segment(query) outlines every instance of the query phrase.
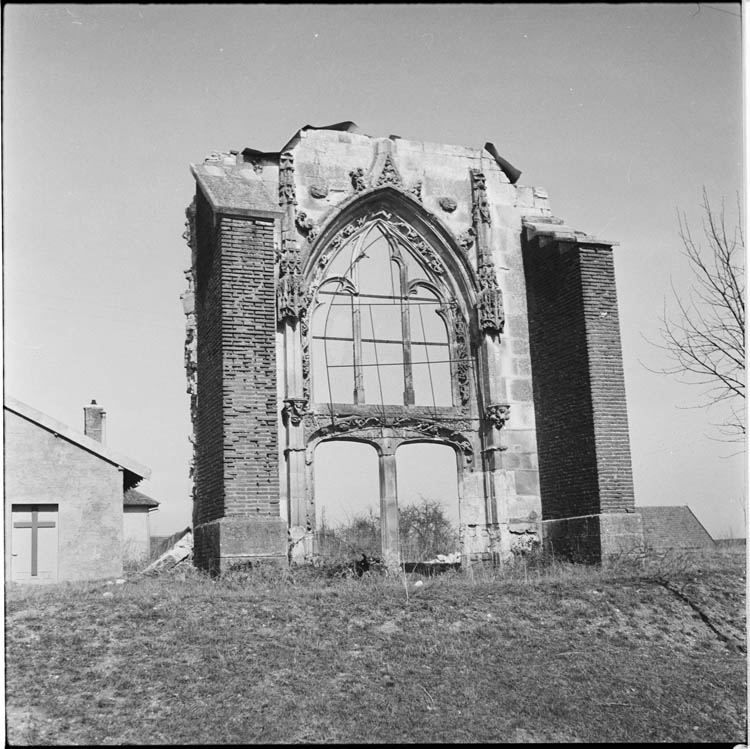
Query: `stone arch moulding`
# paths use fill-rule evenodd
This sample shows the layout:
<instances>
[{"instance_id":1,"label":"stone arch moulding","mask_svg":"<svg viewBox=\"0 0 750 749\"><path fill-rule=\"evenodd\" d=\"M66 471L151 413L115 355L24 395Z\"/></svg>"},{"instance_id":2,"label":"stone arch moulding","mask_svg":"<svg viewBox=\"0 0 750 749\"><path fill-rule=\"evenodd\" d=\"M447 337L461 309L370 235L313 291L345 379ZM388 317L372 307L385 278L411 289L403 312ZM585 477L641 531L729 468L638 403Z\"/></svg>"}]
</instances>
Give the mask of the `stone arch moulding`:
<instances>
[{"instance_id":1,"label":"stone arch moulding","mask_svg":"<svg viewBox=\"0 0 750 749\"><path fill-rule=\"evenodd\" d=\"M319 443L331 441L355 441L373 446L381 457L390 447L394 450L403 444L420 443L440 443L451 447L460 459L463 467L471 468L474 464L477 447L472 437L472 420L468 418L447 424L439 419L420 418L407 416L361 415L331 415L309 412L304 417L307 450L310 457ZM388 440L388 448L383 444Z\"/></svg>"},{"instance_id":2,"label":"stone arch moulding","mask_svg":"<svg viewBox=\"0 0 750 749\"><path fill-rule=\"evenodd\" d=\"M461 431L437 422L421 419L366 416L345 416L335 421L324 423L318 414L306 414L305 419L306 447L305 454L306 482L304 524L298 523L293 553L300 560L315 556L316 502L314 486L315 469L314 453L321 444L339 442L354 442L375 448L379 469L380 511L383 559L390 568L408 560L401 559L399 537L399 508L396 455L398 448L408 444L440 444L451 448L456 456L456 483L459 512L466 495L466 474L474 469L474 461L478 446L471 433L470 420L455 424ZM464 535L464 528L458 527L459 537Z\"/></svg>"},{"instance_id":3,"label":"stone arch moulding","mask_svg":"<svg viewBox=\"0 0 750 749\"><path fill-rule=\"evenodd\" d=\"M437 283L421 280L414 283L414 287L426 288L440 299L442 308L438 313L446 326L454 353L452 357L453 399L465 411L477 396L479 383L474 380L478 374L472 364L478 333L476 313L480 285L478 277L467 256L459 247L457 240L440 219L428 211L411 193L402 191L396 185L388 184L364 190L352 196L343 204L330 212L302 257L302 280L305 290L305 304L300 319L302 362L303 397L309 402L313 401L310 385L310 325L320 285L331 280L325 273L340 247L379 220L396 242L402 242L412 249L419 262L434 275Z\"/></svg>"},{"instance_id":4,"label":"stone arch moulding","mask_svg":"<svg viewBox=\"0 0 750 749\"><path fill-rule=\"evenodd\" d=\"M314 554L316 513L314 451L322 442L353 441L374 446L379 459L383 558L390 567L399 563L396 449L408 443L443 443L455 451L459 491L459 507L469 501L472 509L460 511L485 526L493 521L485 494L481 404L485 399L476 363L481 339L477 315L480 286L478 275L452 232L411 194L390 183L358 191L342 205L330 211L311 240L301 243L300 276L306 298L297 328L285 328L294 344L286 365L299 367L300 403L294 428L288 428L287 474L293 556L300 560ZM404 374L404 400L373 400L359 373L365 365L361 351L356 353L366 339L388 344L393 334L367 336L356 332L363 321L353 316L350 333L336 332L339 341L353 341L352 363L338 364L350 368L352 400L333 397L329 382L327 399L319 392L314 380L320 373L312 344L320 334L315 316L321 303L318 293L332 279L340 278L337 255L352 244L372 230L380 234L391 248L389 258L403 271L399 295L434 296L435 311L445 326L446 342L440 344L438 334L427 335L420 315L421 334L414 345L445 346L449 377L443 405L432 392L432 405L409 391L410 374ZM421 270L413 278L406 275L406 260L400 261L398 247L405 249ZM362 290L340 284L340 292L356 296ZM409 343L404 348L404 373L411 373L407 362ZM407 331L410 324L401 310L401 321ZM431 387L436 372L428 366ZM416 357L413 364L425 364Z\"/></svg>"},{"instance_id":5,"label":"stone arch moulding","mask_svg":"<svg viewBox=\"0 0 750 749\"><path fill-rule=\"evenodd\" d=\"M321 226L303 259L303 277L308 288L315 282L316 274L323 270L330 259L326 250L341 237L341 244L358 229L356 222L361 221L360 226L369 218L381 211L391 214L395 219L410 227L416 236L403 235L406 240L421 240L436 253L438 259L445 267L445 279L453 288L454 293L460 300L465 313L469 313L475 307L480 286L477 274L453 234L438 217L431 213L412 195L390 184L386 184L356 193L341 205L331 211ZM424 260L429 264L431 257Z\"/></svg>"}]
</instances>

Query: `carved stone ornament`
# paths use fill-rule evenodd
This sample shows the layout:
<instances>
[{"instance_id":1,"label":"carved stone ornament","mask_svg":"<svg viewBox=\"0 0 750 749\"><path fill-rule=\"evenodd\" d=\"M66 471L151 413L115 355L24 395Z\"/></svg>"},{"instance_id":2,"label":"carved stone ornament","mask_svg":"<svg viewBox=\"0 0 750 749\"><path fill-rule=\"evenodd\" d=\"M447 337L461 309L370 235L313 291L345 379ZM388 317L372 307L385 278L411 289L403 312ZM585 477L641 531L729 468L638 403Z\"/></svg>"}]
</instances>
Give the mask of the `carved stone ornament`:
<instances>
[{"instance_id":1,"label":"carved stone ornament","mask_svg":"<svg viewBox=\"0 0 750 749\"><path fill-rule=\"evenodd\" d=\"M396 218L391 221L391 226L398 231L418 253L431 270L440 275L445 273L445 268L439 256L428 242L426 242L410 224L400 218Z\"/></svg>"},{"instance_id":2,"label":"carved stone ornament","mask_svg":"<svg viewBox=\"0 0 750 749\"><path fill-rule=\"evenodd\" d=\"M491 250L488 243L488 228L491 222L484 175L478 169L470 169L472 192L472 206L473 232L476 239L479 288L477 299L478 320L480 329L489 334L499 334L503 332L505 319L501 289L498 284Z\"/></svg>"},{"instance_id":3,"label":"carved stone ornament","mask_svg":"<svg viewBox=\"0 0 750 749\"><path fill-rule=\"evenodd\" d=\"M480 289L477 296L477 304L480 329L488 333L499 334L503 332L505 320L502 293L498 285L493 265L484 264L479 267L479 281Z\"/></svg>"},{"instance_id":4,"label":"carved stone ornament","mask_svg":"<svg viewBox=\"0 0 750 749\"><path fill-rule=\"evenodd\" d=\"M279 168L279 202L281 206L293 205L297 204L294 180L294 156L289 152L285 152L280 155Z\"/></svg>"},{"instance_id":5,"label":"carved stone ornament","mask_svg":"<svg viewBox=\"0 0 750 749\"><path fill-rule=\"evenodd\" d=\"M414 184L410 190L411 194L415 196L418 201L422 202L422 192L423 182L420 180Z\"/></svg>"},{"instance_id":6,"label":"carved stone ornament","mask_svg":"<svg viewBox=\"0 0 750 749\"><path fill-rule=\"evenodd\" d=\"M383 167L376 183L377 187L386 184L393 184L397 186L401 186L402 182L400 175L396 167L390 154L387 154Z\"/></svg>"},{"instance_id":7,"label":"carved stone ornament","mask_svg":"<svg viewBox=\"0 0 750 749\"><path fill-rule=\"evenodd\" d=\"M307 399L294 398L284 399L284 406L282 410L282 417L285 425L291 424L298 427L302 422L307 411L307 407L308 403Z\"/></svg>"},{"instance_id":8,"label":"carved stone ornament","mask_svg":"<svg viewBox=\"0 0 750 749\"><path fill-rule=\"evenodd\" d=\"M318 199L322 199L327 197L329 190L328 186L324 183L316 183L309 186L309 193L311 197Z\"/></svg>"},{"instance_id":9,"label":"carved stone ornament","mask_svg":"<svg viewBox=\"0 0 750 749\"><path fill-rule=\"evenodd\" d=\"M302 352L302 371L303 395L305 400L309 402L310 396L310 348L309 327L307 309L309 309L310 298L308 297L306 301L305 309L299 317Z\"/></svg>"},{"instance_id":10,"label":"carved stone ornament","mask_svg":"<svg viewBox=\"0 0 750 749\"><path fill-rule=\"evenodd\" d=\"M322 278L325 268L330 260L334 257L344 242L367 223L376 219L382 219L385 223L387 228L397 237L407 242L418 254L424 262L434 273L441 275L445 273L445 268L441 259L432 247L409 223L387 211L380 210L372 214L360 216L345 226L336 234L328 245L325 252L320 258L317 264L315 278L312 283L312 294Z\"/></svg>"},{"instance_id":11,"label":"carved stone ornament","mask_svg":"<svg viewBox=\"0 0 750 749\"><path fill-rule=\"evenodd\" d=\"M196 250L196 205L194 199L185 211L186 218L185 229L182 236L191 251L191 255L193 263L190 268L184 271L188 287L181 297L184 312L186 316L186 332L184 344L184 363L187 385L186 391L190 398L190 416L192 433L189 437L191 444L191 456L189 464L189 477L192 481L195 477L196 454L195 449L195 437L197 414L197 332L195 312L194 289L195 276L194 269ZM195 484L193 484L192 493L195 501Z\"/></svg>"},{"instance_id":12,"label":"carved stone ornament","mask_svg":"<svg viewBox=\"0 0 750 749\"><path fill-rule=\"evenodd\" d=\"M209 155L204 158L204 163L221 163L225 165L232 165L236 164L238 151L223 151L213 150Z\"/></svg>"},{"instance_id":13,"label":"carved stone ornament","mask_svg":"<svg viewBox=\"0 0 750 749\"><path fill-rule=\"evenodd\" d=\"M388 428L400 432L404 438L408 438L409 433L416 433L455 445L462 453L466 463L472 463L474 455L471 442L460 430L470 430L470 424L466 421L447 423L416 417L391 417L379 415L359 415L329 416L321 414L306 414L304 418L308 440L363 430Z\"/></svg>"},{"instance_id":14,"label":"carved stone ornament","mask_svg":"<svg viewBox=\"0 0 750 749\"><path fill-rule=\"evenodd\" d=\"M359 192L366 189L366 185L364 176L365 172L362 167L359 167L349 172L353 188L354 188L355 192Z\"/></svg>"},{"instance_id":15,"label":"carved stone ornament","mask_svg":"<svg viewBox=\"0 0 750 749\"><path fill-rule=\"evenodd\" d=\"M294 319L298 318L303 305L305 296L302 286L301 277L297 274L287 274L280 278L277 292L278 304L278 318L281 322L285 319Z\"/></svg>"},{"instance_id":16,"label":"carved stone ornament","mask_svg":"<svg viewBox=\"0 0 750 749\"><path fill-rule=\"evenodd\" d=\"M455 343L455 349L454 356L456 360L455 374L459 390L460 399L462 406L468 405L470 398L470 373L469 356L468 327L455 299L450 302L451 313L453 320Z\"/></svg>"},{"instance_id":17,"label":"carved stone ornament","mask_svg":"<svg viewBox=\"0 0 750 749\"><path fill-rule=\"evenodd\" d=\"M510 405L506 404L492 404L487 407L485 418L496 428L501 429L510 418Z\"/></svg>"},{"instance_id":18,"label":"carved stone ornament","mask_svg":"<svg viewBox=\"0 0 750 749\"><path fill-rule=\"evenodd\" d=\"M491 224L491 220L489 208L489 204L486 191L486 179L484 174L480 170L474 169L470 169L472 191L473 213L473 220L476 226L479 223Z\"/></svg>"},{"instance_id":19,"label":"carved stone ornament","mask_svg":"<svg viewBox=\"0 0 750 749\"><path fill-rule=\"evenodd\" d=\"M285 210L281 220L281 247L278 259L278 278L276 290L277 306L277 319L280 323L287 319L296 320L303 314L306 308L306 295L301 270L301 258L294 231L296 197L294 179L294 158L291 152L283 152L279 158L279 203Z\"/></svg>"},{"instance_id":20,"label":"carved stone ornament","mask_svg":"<svg viewBox=\"0 0 750 749\"><path fill-rule=\"evenodd\" d=\"M277 318L280 322L286 319L299 319L306 309L307 305L307 298L302 277L300 265L300 255L294 240L283 238L282 243L282 249L279 264L279 274L277 286Z\"/></svg>"},{"instance_id":21,"label":"carved stone ornament","mask_svg":"<svg viewBox=\"0 0 750 749\"><path fill-rule=\"evenodd\" d=\"M450 197L440 197L438 202L442 210L446 212L450 213L456 210L457 206L457 201Z\"/></svg>"},{"instance_id":22,"label":"carved stone ornament","mask_svg":"<svg viewBox=\"0 0 750 749\"><path fill-rule=\"evenodd\" d=\"M474 244L476 236L475 230L471 227L457 237L457 241L462 250L466 253L470 252Z\"/></svg>"},{"instance_id":23,"label":"carved stone ornament","mask_svg":"<svg viewBox=\"0 0 750 749\"><path fill-rule=\"evenodd\" d=\"M295 218L295 223L299 231L306 236L309 242L313 241L318 232L317 226L316 226L314 221L303 211L298 211Z\"/></svg>"},{"instance_id":24,"label":"carved stone ornament","mask_svg":"<svg viewBox=\"0 0 750 749\"><path fill-rule=\"evenodd\" d=\"M195 199L188 205L185 211L186 218L185 225L185 229L182 235L182 237L192 252L196 250L195 239L196 235L195 228L196 208Z\"/></svg>"}]
</instances>

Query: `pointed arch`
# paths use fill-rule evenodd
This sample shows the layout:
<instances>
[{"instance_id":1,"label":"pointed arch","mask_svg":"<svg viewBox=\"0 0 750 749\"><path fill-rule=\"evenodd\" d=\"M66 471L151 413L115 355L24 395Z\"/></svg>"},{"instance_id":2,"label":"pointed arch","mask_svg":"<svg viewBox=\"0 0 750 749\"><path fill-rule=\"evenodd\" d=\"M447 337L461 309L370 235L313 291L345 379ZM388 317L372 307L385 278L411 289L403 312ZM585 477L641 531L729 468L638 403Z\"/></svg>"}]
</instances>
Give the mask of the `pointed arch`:
<instances>
[{"instance_id":1,"label":"pointed arch","mask_svg":"<svg viewBox=\"0 0 750 749\"><path fill-rule=\"evenodd\" d=\"M441 264L444 269L444 277L466 317L470 319L469 311L475 309L479 284L476 272L450 230L439 218L429 211L412 195L391 184L387 184L365 190L354 195L326 216L304 260L303 276L307 287L314 289L317 279L329 262L331 253L344 241L355 234L369 218L379 213L390 214L389 220L393 223L396 231L403 231L406 239L413 242L423 251L427 264Z\"/></svg>"},{"instance_id":2,"label":"pointed arch","mask_svg":"<svg viewBox=\"0 0 750 749\"><path fill-rule=\"evenodd\" d=\"M330 220L312 246L305 268L312 339L303 341L305 356L313 360L313 402L366 404L386 406L465 407L469 403L467 333L466 321L473 306L476 278L446 229L417 202L388 185L368 191L364 198L355 199ZM341 330L332 333L330 325Z\"/></svg>"}]
</instances>

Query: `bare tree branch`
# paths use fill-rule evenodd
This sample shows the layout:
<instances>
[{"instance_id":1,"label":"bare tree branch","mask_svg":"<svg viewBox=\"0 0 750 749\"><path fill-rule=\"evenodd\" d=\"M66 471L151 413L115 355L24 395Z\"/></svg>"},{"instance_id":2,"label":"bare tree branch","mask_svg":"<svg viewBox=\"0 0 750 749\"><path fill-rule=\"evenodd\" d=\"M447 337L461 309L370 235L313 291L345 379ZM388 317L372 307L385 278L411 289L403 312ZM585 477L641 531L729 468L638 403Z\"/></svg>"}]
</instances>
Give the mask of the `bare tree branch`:
<instances>
[{"instance_id":1,"label":"bare tree branch","mask_svg":"<svg viewBox=\"0 0 750 749\"><path fill-rule=\"evenodd\" d=\"M693 285L687 295L681 295L672 283L673 314L669 315L665 306L660 322L660 343L651 343L666 352L673 365L657 370L664 374L675 375L683 382L704 386L697 407L706 408L726 403L727 411L718 427L719 433L733 441L744 441L745 429L745 251L741 201L738 194L738 225L731 232L727 229L723 199L719 212L712 209L705 187L702 198L704 245L695 240L689 226L686 214L678 212L678 233L683 245L683 251L693 275Z\"/></svg>"}]
</instances>

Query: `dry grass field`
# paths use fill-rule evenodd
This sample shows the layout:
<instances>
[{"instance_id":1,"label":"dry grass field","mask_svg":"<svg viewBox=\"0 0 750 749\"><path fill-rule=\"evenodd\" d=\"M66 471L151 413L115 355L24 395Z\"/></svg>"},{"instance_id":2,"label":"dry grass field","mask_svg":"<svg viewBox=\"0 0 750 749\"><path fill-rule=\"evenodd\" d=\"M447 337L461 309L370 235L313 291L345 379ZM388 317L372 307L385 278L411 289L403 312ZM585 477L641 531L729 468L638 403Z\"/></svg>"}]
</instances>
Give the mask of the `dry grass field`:
<instances>
[{"instance_id":1,"label":"dry grass field","mask_svg":"<svg viewBox=\"0 0 750 749\"><path fill-rule=\"evenodd\" d=\"M6 588L6 740L11 744L142 744L474 742L744 742L746 735L745 554L716 552L709 555L625 558L608 569L521 561L511 568L476 569L422 579L416 576L333 578L318 570L299 569L283 574L261 569L213 580L187 568L157 578L131 577L122 585L99 583Z\"/></svg>"}]
</instances>

